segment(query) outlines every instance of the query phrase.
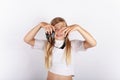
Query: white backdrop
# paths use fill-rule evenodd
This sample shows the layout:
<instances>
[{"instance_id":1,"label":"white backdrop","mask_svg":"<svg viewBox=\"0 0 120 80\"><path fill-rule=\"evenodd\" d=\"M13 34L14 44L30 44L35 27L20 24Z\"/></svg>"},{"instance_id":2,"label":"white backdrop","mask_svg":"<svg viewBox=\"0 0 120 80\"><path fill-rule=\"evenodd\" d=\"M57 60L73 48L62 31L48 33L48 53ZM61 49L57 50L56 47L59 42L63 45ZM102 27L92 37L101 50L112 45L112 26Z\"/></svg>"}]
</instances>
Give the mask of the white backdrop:
<instances>
[{"instance_id":1,"label":"white backdrop","mask_svg":"<svg viewBox=\"0 0 120 80\"><path fill-rule=\"evenodd\" d=\"M120 2L119 0L0 0L0 80L45 80L46 78L46 71L44 67L44 61L43 52L35 49L31 49L31 47L25 43L24 43L23 39L26 33L36 25L40 22L43 21L50 22L51 19L57 16L63 17L68 23L69 25L75 23L80 25L85 29L92 34L97 41L97 46L88 50L85 52L81 52L77 54L76 63L77 65L75 69L76 74L75 79L76 80L120 80L120 47L120 35L119 37L120 31L120 22L120 4L119 6ZM40 39L45 37L41 30L36 37ZM73 39L76 36L72 36Z\"/></svg>"}]
</instances>

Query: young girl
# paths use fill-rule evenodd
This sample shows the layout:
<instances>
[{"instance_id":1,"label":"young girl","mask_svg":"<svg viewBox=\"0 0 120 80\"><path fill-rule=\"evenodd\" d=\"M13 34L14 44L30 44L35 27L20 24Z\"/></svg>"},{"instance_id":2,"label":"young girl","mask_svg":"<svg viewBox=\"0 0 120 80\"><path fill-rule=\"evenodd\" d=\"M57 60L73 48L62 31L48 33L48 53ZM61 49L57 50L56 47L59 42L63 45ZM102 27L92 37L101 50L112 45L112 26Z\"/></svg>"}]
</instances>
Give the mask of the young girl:
<instances>
[{"instance_id":1,"label":"young girl","mask_svg":"<svg viewBox=\"0 0 120 80\"><path fill-rule=\"evenodd\" d=\"M57 17L53 19L50 24L45 22L41 22L31 30L28 32L24 38L24 41L30 45L34 48L40 49L41 50L45 50L45 65L48 70L48 73L47 80L72 80L72 78L74 75L74 68L73 70L74 65L74 61L73 54L74 54L78 51L86 50L87 49L96 46L96 40L85 30L80 26L76 24L75 24L68 26L66 22L63 18L59 17ZM85 39L84 41L80 40L69 40L68 36L70 32L75 31L75 30L79 32L83 37ZM39 40L34 38L37 33L41 28L44 28L46 33L47 40Z\"/></svg>"}]
</instances>

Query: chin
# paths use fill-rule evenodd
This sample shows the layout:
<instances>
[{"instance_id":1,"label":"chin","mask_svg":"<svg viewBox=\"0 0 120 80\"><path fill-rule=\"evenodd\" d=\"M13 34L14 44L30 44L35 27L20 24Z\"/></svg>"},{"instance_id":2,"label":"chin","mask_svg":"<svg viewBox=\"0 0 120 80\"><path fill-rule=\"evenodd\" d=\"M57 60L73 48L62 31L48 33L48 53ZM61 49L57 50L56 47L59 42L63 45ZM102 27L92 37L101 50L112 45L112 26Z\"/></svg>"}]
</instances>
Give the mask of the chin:
<instances>
[{"instance_id":1,"label":"chin","mask_svg":"<svg viewBox=\"0 0 120 80\"><path fill-rule=\"evenodd\" d=\"M64 36L56 36L55 34L55 39L60 40L64 40Z\"/></svg>"},{"instance_id":2,"label":"chin","mask_svg":"<svg viewBox=\"0 0 120 80\"><path fill-rule=\"evenodd\" d=\"M64 40L63 36L62 38L60 37L57 37L54 39L60 40Z\"/></svg>"}]
</instances>

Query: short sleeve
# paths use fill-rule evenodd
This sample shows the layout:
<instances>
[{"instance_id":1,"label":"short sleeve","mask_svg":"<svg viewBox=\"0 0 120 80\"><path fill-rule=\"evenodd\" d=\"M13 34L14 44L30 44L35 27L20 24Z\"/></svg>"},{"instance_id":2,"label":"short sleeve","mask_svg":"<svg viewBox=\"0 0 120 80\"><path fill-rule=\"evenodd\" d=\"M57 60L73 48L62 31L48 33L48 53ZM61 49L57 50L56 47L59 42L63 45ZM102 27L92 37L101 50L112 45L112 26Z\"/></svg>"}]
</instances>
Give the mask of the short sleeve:
<instances>
[{"instance_id":1,"label":"short sleeve","mask_svg":"<svg viewBox=\"0 0 120 80\"><path fill-rule=\"evenodd\" d=\"M85 47L84 46L84 41L80 40L72 40L71 43L71 45L75 52L82 51L86 51Z\"/></svg>"},{"instance_id":2,"label":"short sleeve","mask_svg":"<svg viewBox=\"0 0 120 80\"><path fill-rule=\"evenodd\" d=\"M41 40L35 39L34 45L30 47L33 49L38 49L43 50L47 41L45 40Z\"/></svg>"}]
</instances>

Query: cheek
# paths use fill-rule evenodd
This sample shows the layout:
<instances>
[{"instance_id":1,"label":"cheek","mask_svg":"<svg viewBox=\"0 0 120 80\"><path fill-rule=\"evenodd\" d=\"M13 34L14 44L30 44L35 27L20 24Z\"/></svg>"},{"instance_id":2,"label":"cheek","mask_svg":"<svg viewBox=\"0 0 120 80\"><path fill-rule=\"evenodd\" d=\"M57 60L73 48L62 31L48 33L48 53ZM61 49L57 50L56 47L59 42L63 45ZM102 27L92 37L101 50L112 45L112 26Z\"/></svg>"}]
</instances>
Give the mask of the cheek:
<instances>
[{"instance_id":1,"label":"cheek","mask_svg":"<svg viewBox=\"0 0 120 80\"><path fill-rule=\"evenodd\" d=\"M64 35L64 32L62 31L56 31L55 34L58 35Z\"/></svg>"},{"instance_id":2,"label":"cheek","mask_svg":"<svg viewBox=\"0 0 120 80\"><path fill-rule=\"evenodd\" d=\"M65 34L55 34L55 38L64 38L65 36Z\"/></svg>"},{"instance_id":3,"label":"cheek","mask_svg":"<svg viewBox=\"0 0 120 80\"><path fill-rule=\"evenodd\" d=\"M61 30L61 26L57 25L59 26L54 27L59 30L60 28Z\"/></svg>"}]
</instances>

